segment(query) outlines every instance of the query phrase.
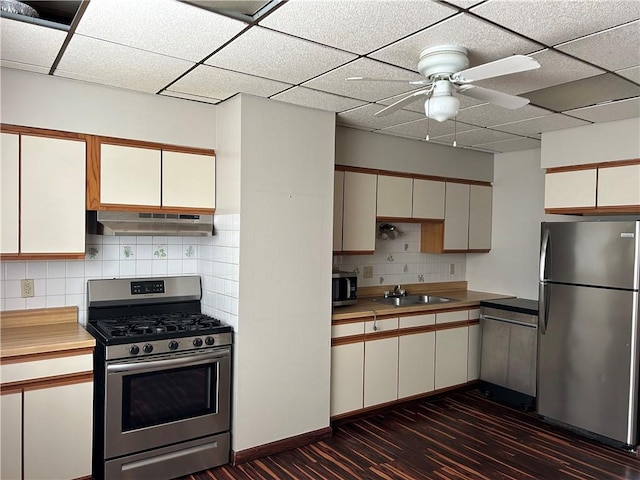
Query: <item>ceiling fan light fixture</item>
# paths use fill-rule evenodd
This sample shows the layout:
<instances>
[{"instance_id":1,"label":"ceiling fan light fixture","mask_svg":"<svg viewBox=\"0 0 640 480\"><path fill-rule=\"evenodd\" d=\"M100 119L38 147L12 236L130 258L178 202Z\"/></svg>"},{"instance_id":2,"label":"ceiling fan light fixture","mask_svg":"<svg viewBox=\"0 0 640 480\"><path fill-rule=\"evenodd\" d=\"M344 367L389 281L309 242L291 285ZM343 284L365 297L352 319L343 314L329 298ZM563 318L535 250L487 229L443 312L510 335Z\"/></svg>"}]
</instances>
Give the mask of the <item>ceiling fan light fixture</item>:
<instances>
[{"instance_id":1,"label":"ceiling fan light fixture","mask_svg":"<svg viewBox=\"0 0 640 480\"><path fill-rule=\"evenodd\" d=\"M459 100L455 97L451 95L443 95L441 96L434 96L425 101L425 112L429 118L431 118L439 122L443 122L458 115L459 104Z\"/></svg>"}]
</instances>

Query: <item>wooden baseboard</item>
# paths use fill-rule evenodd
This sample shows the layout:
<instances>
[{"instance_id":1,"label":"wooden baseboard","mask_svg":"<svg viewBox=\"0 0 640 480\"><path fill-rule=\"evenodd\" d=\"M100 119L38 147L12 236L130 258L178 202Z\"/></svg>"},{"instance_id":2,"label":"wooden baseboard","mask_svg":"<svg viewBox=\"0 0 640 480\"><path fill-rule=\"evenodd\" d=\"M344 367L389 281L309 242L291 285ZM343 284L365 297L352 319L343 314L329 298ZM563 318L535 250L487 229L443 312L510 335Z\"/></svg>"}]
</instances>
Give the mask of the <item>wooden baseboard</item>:
<instances>
[{"instance_id":1,"label":"wooden baseboard","mask_svg":"<svg viewBox=\"0 0 640 480\"><path fill-rule=\"evenodd\" d=\"M231 458L232 464L236 465L260 458L290 450L312 443L326 439L331 437L333 432L332 427L328 426L327 427L263 445L239 451L232 451Z\"/></svg>"}]
</instances>

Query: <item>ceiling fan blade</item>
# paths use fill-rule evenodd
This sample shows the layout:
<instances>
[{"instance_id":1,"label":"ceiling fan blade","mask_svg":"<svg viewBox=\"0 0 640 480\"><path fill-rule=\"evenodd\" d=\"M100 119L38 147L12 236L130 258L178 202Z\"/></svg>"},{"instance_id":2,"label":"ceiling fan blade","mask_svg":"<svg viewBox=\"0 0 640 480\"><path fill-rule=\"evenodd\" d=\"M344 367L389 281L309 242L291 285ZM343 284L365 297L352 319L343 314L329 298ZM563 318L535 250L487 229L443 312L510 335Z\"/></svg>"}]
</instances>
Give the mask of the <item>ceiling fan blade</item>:
<instances>
[{"instance_id":1,"label":"ceiling fan blade","mask_svg":"<svg viewBox=\"0 0 640 480\"><path fill-rule=\"evenodd\" d=\"M506 109L515 109L523 107L529 103L529 99L504 93L498 91L471 85L464 85L458 89L460 93L467 96L488 102Z\"/></svg>"},{"instance_id":2,"label":"ceiling fan blade","mask_svg":"<svg viewBox=\"0 0 640 480\"><path fill-rule=\"evenodd\" d=\"M539 68L540 64L532 58L522 55L515 55L498 60L480 65L456 73L451 77L455 80L468 81L476 81L535 69Z\"/></svg>"},{"instance_id":3,"label":"ceiling fan blade","mask_svg":"<svg viewBox=\"0 0 640 480\"><path fill-rule=\"evenodd\" d=\"M374 114L376 117L388 115L419 99L423 95L428 95L432 91L433 87L431 87L426 89L420 90L409 95L401 99L386 107Z\"/></svg>"},{"instance_id":4,"label":"ceiling fan blade","mask_svg":"<svg viewBox=\"0 0 640 480\"><path fill-rule=\"evenodd\" d=\"M427 79L420 80L398 79L394 79L375 77L362 77L359 76L355 77L349 77L345 79L348 81L375 81L392 82L396 82L408 84L413 85L423 85L431 83L431 81Z\"/></svg>"}]
</instances>

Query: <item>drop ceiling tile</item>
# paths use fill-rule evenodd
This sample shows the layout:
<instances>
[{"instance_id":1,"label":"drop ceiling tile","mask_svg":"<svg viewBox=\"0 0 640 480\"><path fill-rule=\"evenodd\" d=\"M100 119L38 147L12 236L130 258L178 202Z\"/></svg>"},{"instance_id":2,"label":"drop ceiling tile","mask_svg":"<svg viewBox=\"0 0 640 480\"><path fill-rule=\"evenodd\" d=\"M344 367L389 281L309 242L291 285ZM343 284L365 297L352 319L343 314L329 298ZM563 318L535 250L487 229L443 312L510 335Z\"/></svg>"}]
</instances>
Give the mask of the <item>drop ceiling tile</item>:
<instances>
[{"instance_id":1,"label":"drop ceiling tile","mask_svg":"<svg viewBox=\"0 0 640 480\"><path fill-rule=\"evenodd\" d=\"M640 20L629 24L617 27L595 34L572 41L556 47L559 50L597 65L610 70L617 70L640 65Z\"/></svg>"},{"instance_id":2,"label":"drop ceiling tile","mask_svg":"<svg viewBox=\"0 0 640 480\"><path fill-rule=\"evenodd\" d=\"M566 114L596 123L613 121L636 117L640 117L640 97L606 103L578 109L566 111Z\"/></svg>"},{"instance_id":3,"label":"drop ceiling tile","mask_svg":"<svg viewBox=\"0 0 640 480\"><path fill-rule=\"evenodd\" d=\"M181 92L176 92L167 90L163 90L159 95L167 96L175 98L179 98L187 100L191 100L201 102L215 104L219 103L222 100L213 98L195 95L190 94Z\"/></svg>"},{"instance_id":4,"label":"drop ceiling tile","mask_svg":"<svg viewBox=\"0 0 640 480\"><path fill-rule=\"evenodd\" d=\"M569 1L565 0L545 1L518 1L517 3L512 0L491 0L471 9L471 12L544 44L551 46L571 40L616 26L640 18L640 3L636 0L600 0L596 1L584 0Z\"/></svg>"},{"instance_id":5,"label":"drop ceiling tile","mask_svg":"<svg viewBox=\"0 0 640 480\"><path fill-rule=\"evenodd\" d=\"M528 99L526 92L535 91L548 87L562 84L605 73L604 71L549 49L546 49L528 56L538 61L541 67L537 69L499 77L477 82L477 85L515 95L521 95Z\"/></svg>"},{"instance_id":6,"label":"drop ceiling tile","mask_svg":"<svg viewBox=\"0 0 640 480\"><path fill-rule=\"evenodd\" d=\"M456 132L460 132L477 129L475 126L466 124L461 122L455 122L455 126L453 120L448 120L444 122L438 122L431 119L427 122L426 118L382 129L378 132L385 133L396 134L413 138L425 139L428 132L431 139L455 133L454 128Z\"/></svg>"},{"instance_id":7,"label":"drop ceiling tile","mask_svg":"<svg viewBox=\"0 0 640 480\"><path fill-rule=\"evenodd\" d=\"M530 99L532 104L555 111L564 111L597 104L602 102L640 96L640 86L629 81L611 74L604 74L564 84L542 89L534 92L529 92L525 95Z\"/></svg>"},{"instance_id":8,"label":"drop ceiling tile","mask_svg":"<svg viewBox=\"0 0 640 480\"><path fill-rule=\"evenodd\" d=\"M206 64L240 72L291 83L300 83L357 58L355 55L259 27L253 27L233 42L222 49L205 62Z\"/></svg>"},{"instance_id":9,"label":"drop ceiling tile","mask_svg":"<svg viewBox=\"0 0 640 480\"><path fill-rule=\"evenodd\" d=\"M616 73L636 83L640 84L640 66L636 67L634 67L617 71Z\"/></svg>"},{"instance_id":10,"label":"drop ceiling tile","mask_svg":"<svg viewBox=\"0 0 640 480\"><path fill-rule=\"evenodd\" d=\"M241 92L264 97L269 97L291 87L291 85L263 78L217 68L206 65L200 65L170 86L167 90L177 93L182 93L224 100L236 94Z\"/></svg>"},{"instance_id":11,"label":"drop ceiling tile","mask_svg":"<svg viewBox=\"0 0 640 480\"><path fill-rule=\"evenodd\" d=\"M5 18L0 18L0 56L2 60L2 65L12 68L48 73L67 35L67 32Z\"/></svg>"},{"instance_id":12,"label":"drop ceiling tile","mask_svg":"<svg viewBox=\"0 0 640 480\"><path fill-rule=\"evenodd\" d=\"M534 149L541 148L541 141L529 138L520 137L516 139L488 143L484 144L474 145L473 148L478 149L486 149L501 153Z\"/></svg>"},{"instance_id":13,"label":"drop ceiling tile","mask_svg":"<svg viewBox=\"0 0 640 480\"><path fill-rule=\"evenodd\" d=\"M423 115L412 112L402 110L390 115L379 117L373 115L381 109L380 105L369 104L338 114L337 117L337 123L341 125L355 125L366 128L377 129L381 129L395 125L412 121L423 118Z\"/></svg>"},{"instance_id":14,"label":"drop ceiling tile","mask_svg":"<svg viewBox=\"0 0 640 480\"><path fill-rule=\"evenodd\" d=\"M246 27L245 23L174 0L91 0L75 32L88 36L195 62L200 61L231 39Z\"/></svg>"},{"instance_id":15,"label":"drop ceiling tile","mask_svg":"<svg viewBox=\"0 0 640 480\"><path fill-rule=\"evenodd\" d=\"M511 110L488 104L483 104L459 110L457 119L466 123L484 127L489 127L496 125L519 121L524 119L538 117L550 113L548 110L529 105L515 110Z\"/></svg>"},{"instance_id":16,"label":"drop ceiling tile","mask_svg":"<svg viewBox=\"0 0 640 480\"><path fill-rule=\"evenodd\" d=\"M539 50L541 46L466 14L459 14L369 55L373 58L416 71L420 54L425 48L448 44L463 46L469 50L469 66L474 66L515 54L526 54Z\"/></svg>"},{"instance_id":17,"label":"drop ceiling tile","mask_svg":"<svg viewBox=\"0 0 640 480\"><path fill-rule=\"evenodd\" d=\"M484 128L480 129L474 129L456 133L455 137L457 144L461 145L470 146L513 139L519 138L515 135L495 130ZM434 140L452 143L454 140L454 133L442 136L434 137Z\"/></svg>"},{"instance_id":18,"label":"drop ceiling tile","mask_svg":"<svg viewBox=\"0 0 640 480\"><path fill-rule=\"evenodd\" d=\"M455 9L435 2L425 1L373 0L355 1L342 0L329 2L315 1L291 1L279 8L260 23L260 25L355 53L365 54L370 52L433 24L455 13Z\"/></svg>"},{"instance_id":19,"label":"drop ceiling tile","mask_svg":"<svg viewBox=\"0 0 640 480\"><path fill-rule=\"evenodd\" d=\"M533 136L545 132L576 127L589 124L588 122L561 114L551 114L519 121L492 126L494 129L524 136Z\"/></svg>"},{"instance_id":20,"label":"drop ceiling tile","mask_svg":"<svg viewBox=\"0 0 640 480\"><path fill-rule=\"evenodd\" d=\"M162 89L174 79L192 67L193 63L178 59L87 37L77 34L72 37L54 75L146 92L155 93Z\"/></svg>"},{"instance_id":21,"label":"drop ceiling tile","mask_svg":"<svg viewBox=\"0 0 640 480\"><path fill-rule=\"evenodd\" d=\"M336 112L340 112L358 107L366 104L366 102L306 88L302 87L295 87L271 97L276 100L308 107Z\"/></svg>"},{"instance_id":22,"label":"drop ceiling tile","mask_svg":"<svg viewBox=\"0 0 640 480\"><path fill-rule=\"evenodd\" d=\"M424 76L366 58L361 58L357 60L304 83L303 86L365 101L376 101L415 89L415 86L400 82L370 81L346 81L347 77L361 76L366 77L376 77L390 79L422 80Z\"/></svg>"}]
</instances>

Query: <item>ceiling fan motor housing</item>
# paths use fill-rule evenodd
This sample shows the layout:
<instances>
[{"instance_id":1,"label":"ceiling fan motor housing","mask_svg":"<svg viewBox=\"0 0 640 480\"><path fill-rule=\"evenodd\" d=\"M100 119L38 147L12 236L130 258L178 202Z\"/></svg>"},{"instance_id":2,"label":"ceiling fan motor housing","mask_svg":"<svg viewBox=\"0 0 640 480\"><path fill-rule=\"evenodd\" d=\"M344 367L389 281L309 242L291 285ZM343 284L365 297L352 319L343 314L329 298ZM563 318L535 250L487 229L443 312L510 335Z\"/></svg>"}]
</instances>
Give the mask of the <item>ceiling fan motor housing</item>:
<instances>
[{"instance_id":1,"label":"ceiling fan motor housing","mask_svg":"<svg viewBox=\"0 0 640 480\"><path fill-rule=\"evenodd\" d=\"M431 47L426 49L421 52L418 64L418 71L427 78L436 77L446 77L465 69L469 66L468 55L468 50L464 47L452 45L443 45L441 46Z\"/></svg>"}]
</instances>

